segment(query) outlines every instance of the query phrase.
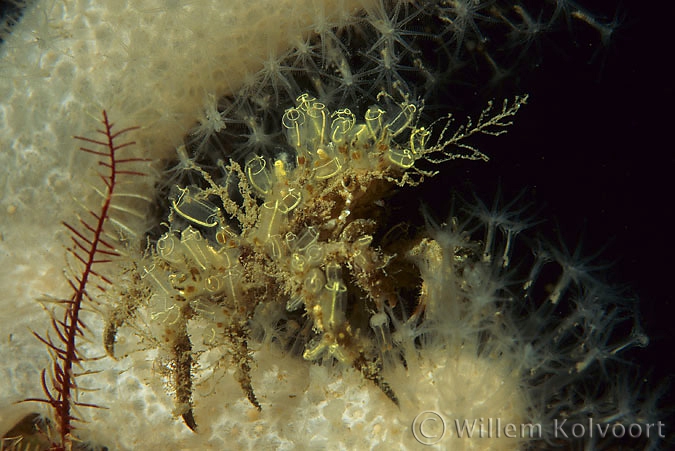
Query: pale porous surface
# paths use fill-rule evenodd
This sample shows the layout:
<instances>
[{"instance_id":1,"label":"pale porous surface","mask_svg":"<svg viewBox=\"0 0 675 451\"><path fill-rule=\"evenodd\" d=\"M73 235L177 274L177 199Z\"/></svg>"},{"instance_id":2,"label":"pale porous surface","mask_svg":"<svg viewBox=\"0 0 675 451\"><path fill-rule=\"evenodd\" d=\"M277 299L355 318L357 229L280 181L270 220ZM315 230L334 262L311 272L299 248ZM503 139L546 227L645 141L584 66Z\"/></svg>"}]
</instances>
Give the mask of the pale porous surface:
<instances>
[{"instance_id":1,"label":"pale porous surface","mask_svg":"<svg viewBox=\"0 0 675 451\"><path fill-rule=\"evenodd\" d=\"M0 49L0 234L1 340L0 430L36 406L9 406L18 399L41 394L36 370L49 364L44 349L31 335L30 328L46 329L48 321L35 299L46 292L59 297L68 294L62 272L64 253L62 220L72 220L77 202L89 204L92 190L86 186L85 175L89 176L95 159L76 150L80 145L72 139L73 134L91 136L104 107L118 127L140 125L144 128L134 135L142 154L155 159L174 156L175 146L194 123L207 95L221 96L241 87L262 65L264 58L287 50L300 35L311 32L320 21L338 23L348 20L368 0L321 1L315 0L189 1L45 0L28 9L20 23Z\"/></svg>"},{"instance_id":2,"label":"pale porous surface","mask_svg":"<svg viewBox=\"0 0 675 451\"><path fill-rule=\"evenodd\" d=\"M96 379L98 385L110 384L95 397L105 400L109 409L95 412L95 428L85 430L84 438L90 438L113 449L225 449L242 449L329 450L374 449L381 450L426 448L415 441L411 428L415 415L426 410L438 412L447 423L446 433L438 443L441 449L466 450L517 450L522 444L518 438L484 438L473 440L458 438L455 432L454 419L470 421L498 417L505 423L523 424L523 398L516 376L508 371L509 366L496 360L481 360L461 352L449 359L447 350L427 353L424 360L412 361L407 374L389 375L394 390L401 395L401 408L396 407L383 393L354 370L336 371L283 356L275 350L266 348L254 352L253 384L263 409L260 413L243 397L241 389L230 372L222 377L209 378L198 383L194 391L195 416L199 429L197 435L171 415L173 400L151 367L153 354L137 353L121 361L117 368L107 370ZM437 433L428 422L425 431L429 435Z\"/></svg>"}]
</instances>

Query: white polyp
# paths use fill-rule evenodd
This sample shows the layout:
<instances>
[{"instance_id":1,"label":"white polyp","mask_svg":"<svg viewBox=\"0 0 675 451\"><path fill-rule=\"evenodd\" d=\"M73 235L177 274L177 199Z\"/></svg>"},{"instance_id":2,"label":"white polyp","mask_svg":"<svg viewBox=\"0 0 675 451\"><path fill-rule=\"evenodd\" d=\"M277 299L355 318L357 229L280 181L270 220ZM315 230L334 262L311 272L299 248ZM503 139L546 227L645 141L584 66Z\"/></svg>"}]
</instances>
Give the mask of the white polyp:
<instances>
[{"instance_id":1,"label":"white polyp","mask_svg":"<svg viewBox=\"0 0 675 451\"><path fill-rule=\"evenodd\" d=\"M529 291L535 282L539 275L543 266L543 265L549 260L539 255L538 255L531 269L527 279L523 286L523 291Z\"/></svg>"},{"instance_id":2,"label":"white polyp","mask_svg":"<svg viewBox=\"0 0 675 451\"><path fill-rule=\"evenodd\" d=\"M513 240L514 232L508 229L507 234L506 242L502 258L502 267L507 268L510 263L510 256L512 244Z\"/></svg>"},{"instance_id":3,"label":"white polyp","mask_svg":"<svg viewBox=\"0 0 675 451\"><path fill-rule=\"evenodd\" d=\"M613 347L609 352L610 355L616 355L625 349L629 348L633 346L638 346L643 348L647 346L650 342L649 337L645 334L641 332L637 331L633 331L630 336L624 339Z\"/></svg>"},{"instance_id":4,"label":"white polyp","mask_svg":"<svg viewBox=\"0 0 675 451\"><path fill-rule=\"evenodd\" d=\"M564 270L550 295L548 299L552 304L557 304L561 297L564 293L568 286L571 281L571 278L567 270Z\"/></svg>"},{"instance_id":5,"label":"white polyp","mask_svg":"<svg viewBox=\"0 0 675 451\"><path fill-rule=\"evenodd\" d=\"M389 326L389 318L387 314L383 312L379 312L370 318L370 326L374 332L380 349L384 351L390 350L392 343L391 334Z\"/></svg>"},{"instance_id":6,"label":"white polyp","mask_svg":"<svg viewBox=\"0 0 675 451\"><path fill-rule=\"evenodd\" d=\"M486 225L486 232L483 256L482 261L488 263L492 261L492 249L494 240L495 224L491 222Z\"/></svg>"}]
</instances>

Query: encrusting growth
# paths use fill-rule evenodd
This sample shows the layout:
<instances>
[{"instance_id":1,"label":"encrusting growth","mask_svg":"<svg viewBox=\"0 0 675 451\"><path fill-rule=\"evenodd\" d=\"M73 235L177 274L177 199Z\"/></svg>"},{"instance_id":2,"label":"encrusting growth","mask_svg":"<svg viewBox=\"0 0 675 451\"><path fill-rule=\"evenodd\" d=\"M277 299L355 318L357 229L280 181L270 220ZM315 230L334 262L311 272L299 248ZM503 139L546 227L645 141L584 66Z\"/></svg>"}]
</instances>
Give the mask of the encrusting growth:
<instances>
[{"instance_id":1,"label":"encrusting growth","mask_svg":"<svg viewBox=\"0 0 675 451\"><path fill-rule=\"evenodd\" d=\"M409 265L404 251L415 244L381 243L381 203L396 186L415 185L434 173L415 166L420 159L435 163L455 158L484 159L488 158L464 141L475 133L501 134L527 97L518 97L495 112L490 104L475 124L470 121L449 134L450 116L438 131L417 125L423 105L401 93L398 102L390 94L380 93L377 104L369 107L360 120L347 108L332 110L308 94L301 94L281 118L289 152L272 161L252 154L242 167L235 162L221 163L223 181L190 161L185 162L203 179L201 185L175 186L170 197L171 211L165 225L167 229L147 252L135 292L148 294L137 301L153 321L144 339L157 344L172 376L177 411L193 431L196 427L191 398L192 370L206 371L198 356L216 349L228 365L237 368L235 375L252 405L262 409L251 382L250 323L255 314L258 321L274 305L282 305L283 318L270 318L264 328L287 349L301 341L301 357L310 362L336 362L356 369L398 405L398 398L381 373L384 363L394 352L390 314L403 315L410 303L416 311L424 310L423 296L401 299L401 292L414 293L419 286L418 276L400 277L395 274ZM127 312L129 322L138 309L120 302L106 330L116 330L126 321L119 318ZM107 335L106 349L114 353L114 332ZM290 330L300 331L298 335L283 332Z\"/></svg>"}]
</instances>

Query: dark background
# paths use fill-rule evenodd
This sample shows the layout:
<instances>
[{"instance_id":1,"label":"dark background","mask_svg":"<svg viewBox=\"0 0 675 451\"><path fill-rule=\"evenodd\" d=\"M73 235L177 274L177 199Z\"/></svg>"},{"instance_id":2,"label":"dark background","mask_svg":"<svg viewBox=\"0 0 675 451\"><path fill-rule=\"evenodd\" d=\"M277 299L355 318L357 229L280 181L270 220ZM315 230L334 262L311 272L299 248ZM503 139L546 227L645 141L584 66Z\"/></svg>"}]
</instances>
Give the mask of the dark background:
<instances>
[{"instance_id":1,"label":"dark background","mask_svg":"<svg viewBox=\"0 0 675 451\"><path fill-rule=\"evenodd\" d=\"M524 191L523 200L544 207L538 216L548 220L538 228L553 242L559 234L572 250L582 236L584 256L603 250L598 261L613 263L608 271L610 280L623 285L639 298L645 330L651 340L648 348L633 350L628 355L648 378L649 387L668 382L671 386L661 405L672 409L675 405L673 393L675 358L675 248L672 228L675 224L675 135L675 98L673 91L673 37L671 32L673 12L657 6L670 2L623 1L617 11L622 23L608 47L603 47L592 31L574 28L571 34L566 30L543 39L531 65L522 72L517 93L530 93L528 104L519 113L507 135L485 141L481 148L492 159L488 162L451 162L440 178L428 181L424 189L434 208L443 209L449 187L470 198L473 192L490 203L499 187L507 201ZM616 11L616 1L604 2L581 2L611 20ZM667 434L673 435L673 424L667 424Z\"/></svg>"}]
</instances>

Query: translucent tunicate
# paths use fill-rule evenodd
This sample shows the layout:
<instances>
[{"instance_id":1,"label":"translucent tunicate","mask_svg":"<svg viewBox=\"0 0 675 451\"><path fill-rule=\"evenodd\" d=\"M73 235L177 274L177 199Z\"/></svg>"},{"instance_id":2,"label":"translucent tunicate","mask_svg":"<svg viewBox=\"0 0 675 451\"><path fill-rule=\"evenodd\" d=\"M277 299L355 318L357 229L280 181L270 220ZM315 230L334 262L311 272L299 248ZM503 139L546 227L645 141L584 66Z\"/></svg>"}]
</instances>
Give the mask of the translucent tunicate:
<instances>
[{"instance_id":1,"label":"translucent tunicate","mask_svg":"<svg viewBox=\"0 0 675 451\"><path fill-rule=\"evenodd\" d=\"M294 271L298 272L302 272L304 271L306 266L306 262L305 257L297 253L294 253L291 257L291 269Z\"/></svg>"},{"instance_id":2,"label":"translucent tunicate","mask_svg":"<svg viewBox=\"0 0 675 451\"><path fill-rule=\"evenodd\" d=\"M183 260L183 254L177 250L182 247L178 238L169 231L157 240L156 247L158 253L161 258L170 263L178 263Z\"/></svg>"},{"instance_id":3,"label":"translucent tunicate","mask_svg":"<svg viewBox=\"0 0 675 451\"><path fill-rule=\"evenodd\" d=\"M345 319L345 315L347 296L347 289L342 280L342 270L340 265L335 262L331 262L326 265L326 283L325 288L328 294L323 296L321 305L322 309L324 325L328 330L333 330L341 325Z\"/></svg>"},{"instance_id":4,"label":"translucent tunicate","mask_svg":"<svg viewBox=\"0 0 675 451\"><path fill-rule=\"evenodd\" d=\"M369 133L368 129L365 124L359 123L354 126L352 130L352 144L356 147L364 147L367 143L369 139Z\"/></svg>"},{"instance_id":5,"label":"translucent tunicate","mask_svg":"<svg viewBox=\"0 0 675 451\"><path fill-rule=\"evenodd\" d=\"M173 288L168 282L167 278L163 274L157 275L158 271L155 265L153 263L152 265L143 267L143 272L141 275L141 279L145 280L152 284L157 291L161 294L165 296L170 296L175 294Z\"/></svg>"},{"instance_id":6,"label":"translucent tunicate","mask_svg":"<svg viewBox=\"0 0 675 451\"><path fill-rule=\"evenodd\" d=\"M314 176L318 179L323 180L334 176L341 170L342 166L338 158L334 157L323 161L317 162L318 164L314 169Z\"/></svg>"},{"instance_id":7,"label":"translucent tunicate","mask_svg":"<svg viewBox=\"0 0 675 451\"><path fill-rule=\"evenodd\" d=\"M287 177L286 166L283 160L279 159L274 162L274 176L277 180L281 181L285 181Z\"/></svg>"},{"instance_id":8,"label":"translucent tunicate","mask_svg":"<svg viewBox=\"0 0 675 451\"><path fill-rule=\"evenodd\" d=\"M349 109L345 108L336 111L332 113L331 132L331 141L337 144L340 144L346 141L355 123L355 116Z\"/></svg>"},{"instance_id":9,"label":"translucent tunicate","mask_svg":"<svg viewBox=\"0 0 675 451\"><path fill-rule=\"evenodd\" d=\"M289 232L285 235L284 239L288 248L292 250L296 248L297 237L294 233L290 232Z\"/></svg>"},{"instance_id":10,"label":"translucent tunicate","mask_svg":"<svg viewBox=\"0 0 675 451\"><path fill-rule=\"evenodd\" d=\"M301 137L301 132L305 119L304 113L296 108L288 108L285 112L282 118L282 124L285 129L285 132L288 143L296 149L300 149L302 140Z\"/></svg>"},{"instance_id":11,"label":"translucent tunicate","mask_svg":"<svg viewBox=\"0 0 675 451\"><path fill-rule=\"evenodd\" d=\"M300 251L304 250L312 244L316 242L318 239L319 232L313 227L311 226L306 228L294 242L294 248Z\"/></svg>"},{"instance_id":12,"label":"translucent tunicate","mask_svg":"<svg viewBox=\"0 0 675 451\"><path fill-rule=\"evenodd\" d=\"M282 213L279 208L279 200L263 203L260 214L258 224L259 222L259 228L257 233L259 233L258 237L265 243L270 239L270 237L277 234L280 224Z\"/></svg>"},{"instance_id":13,"label":"translucent tunicate","mask_svg":"<svg viewBox=\"0 0 675 451\"><path fill-rule=\"evenodd\" d=\"M172 204L174 211L182 217L195 224L204 227L214 227L219 224L218 217L219 209L217 206L205 199L199 199L197 196L200 191L195 186L190 186L186 188L176 187L178 193L172 197Z\"/></svg>"},{"instance_id":14,"label":"translucent tunicate","mask_svg":"<svg viewBox=\"0 0 675 451\"><path fill-rule=\"evenodd\" d=\"M215 235L216 241L220 244L228 247L232 245L237 243L239 237L230 227L225 225L222 225L218 227Z\"/></svg>"},{"instance_id":15,"label":"translucent tunicate","mask_svg":"<svg viewBox=\"0 0 675 451\"><path fill-rule=\"evenodd\" d=\"M280 239L280 235L273 235L275 236L270 236L266 244L266 250L268 255L272 258L276 260L280 259L283 255Z\"/></svg>"},{"instance_id":16,"label":"translucent tunicate","mask_svg":"<svg viewBox=\"0 0 675 451\"><path fill-rule=\"evenodd\" d=\"M316 295L321 291L325 284L325 277L323 273L320 269L316 268L312 268L308 273L304 281L303 286L306 291L310 294Z\"/></svg>"},{"instance_id":17,"label":"translucent tunicate","mask_svg":"<svg viewBox=\"0 0 675 451\"><path fill-rule=\"evenodd\" d=\"M303 300L302 296L296 295L294 295L287 301L286 308L287 311L290 312L296 311L298 309L303 305Z\"/></svg>"},{"instance_id":18,"label":"translucent tunicate","mask_svg":"<svg viewBox=\"0 0 675 451\"><path fill-rule=\"evenodd\" d=\"M283 213L288 213L297 207L300 203L302 197L300 191L296 190L290 190L282 195L281 199L279 203L279 210Z\"/></svg>"},{"instance_id":19,"label":"translucent tunicate","mask_svg":"<svg viewBox=\"0 0 675 451\"><path fill-rule=\"evenodd\" d=\"M209 254L213 254L213 250L208 245L199 232L190 226L189 226L181 232L181 242L187 250L187 256L203 270L206 269L209 262Z\"/></svg>"},{"instance_id":20,"label":"translucent tunicate","mask_svg":"<svg viewBox=\"0 0 675 451\"><path fill-rule=\"evenodd\" d=\"M307 112L311 107L316 100L316 98L312 97L307 93L303 93L296 98L296 107L302 111Z\"/></svg>"},{"instance_id":21,"label":"translucent tunicate","mask_svg":"<svg viewBox=\"0 0 675 451\"><path fill-rule=\"evenodd\" d=\"M239 252L238 248L222 248L217 251L209 247L210 252L211 251L209 255L213 255L212 262L212 266L217 269L228 269L232 267L237 264L237 260L239 256Z\"/></svg>"},{"instance_id":22,"label":"translucent tunicate","mask_svg":"<svg viewBox=\"0 0 675 451\"><path fill-rule=\"evenodd\" d=\"M413 166L415 161L412 153L407 149L400 148L390 147L387 155L390 161L400 167L407 169Z\"/></svg>"},{"instance_id":23,"label":"translucent tunicate","mask_svg":"<svg viewBox=\"0 0 675 451\"><path fill-rule=\"evenodd\" d=\"M329 125L329 113L325 105L319 102L314 102L308 107L307 114L308 120L306 124L306 128L308 145L314 147L323 146L326 142L327 132Z\"/></svg>"},{"instance_id":24,"label":"translucent tunicate","mask_svg":"<svg viewBox=\"0 0 675 451\"><path fill-rule=\"evenodd\" d=\"M367 270L369 265L370 261L367 254L367 250L369 246L373 239L373 237L369 235L365 235L358 238L354 243L353 260L355 265L362 270Z\"/></svg>"},{"instance_id":25,"label":"translucent tunicate","mask_svg":"<svg viewBox=\"0 0 675 451\"><path fill-rule=\"evenodd\" d=\"M374 238L370 235L364 235L360 237L354 242L354 245L358 248L366 248L372 243L373 239Z\"/></svg>"},{"instance_id":26,"label":"translucent tunicate","mask_svg":"<svg viewBox=\"0 0 675 451\"><path fill-rule=\"evenodd\" d=\"M425 150L426 143L430 135L430 132L424 128L417 128L412 131L409 139L410 147L410 151L414 156L423 154Z\"/></svg>"},{"instance_id":27,"label":"translucent tunicate","mask_svg":"<svg viewBox=\"0 0 675 451\"><path fill-rule=\"evenodd\" d=\"M324 354L327 349L327 345L320 337L315 337L308 343L302 357L306 360L313 361L319 359Z\"/></svg>"},{"instance_id":28,"label":"translucent tunicate","mask_svg":"<svg viewBox=\"0 0 675 451\"><path fill-rule=\"evenodd\" d=\"M407 103L400 106L400 110L397 115L389 120L386 125L391 137L395 137L409 127L410 123L413 121L417 107L413 104Z\"/></svg>"},{"instance_id":29,"label":"translucent tunicate","mask_svg":"<svg viewBox=\"0 0 675 451\"><path fill-rule=\"evenodd\" d=\"M332 285L342 283L342 268L340 264L336 262L329 262L326 266L325 274L326 272L327 285Z\"/></svg>"},{"instance_id":30,"label":"translucent tunicate","mask_svg":"<svg viewBox=\"0 0 675 451\"><path fill-rule=\"evenodd\" d=\"M207 291L212 293L216 293L221 290L223 286L223 282L219 276L213 275L205 279L204 285Z\"/></svg>"},{"instance_id":31,"label":"translucent tunicate","mask_svg":"<svg viewBox=\"0 0 675 451\"><path fill-rule=\"evenodd\" d=\"M309 265L314 265L319 264L323 260L324 252L324 247L314 244L312 244L305 250L305 254Z\"/></svg>"},{"instance_id":32,"label":"translucent tunicate","mask_svg":"<svg viewBox=\"0 0 675 451\"><path fill-rule=\"evenodd\" d=\"M259 156L255 156L245 164L245 172L249 181L255 190L264 195L269 194L272 185L272 181L270 171L266 168L267 164L266 160Z\"/></svg>"},{"instance_id":33,"label":"translucent tunicate","mask_svg":"<svg viewBox=\"0 0 675 451\"><path fill-rule=\"evenodd\" d=\"M378 106L373 104L366 112L364 116L367 128L369 132L372 139L376 140L378 139L378 135L382 127L383 116L386 112Z\"/></svg>"}]
</instances>

